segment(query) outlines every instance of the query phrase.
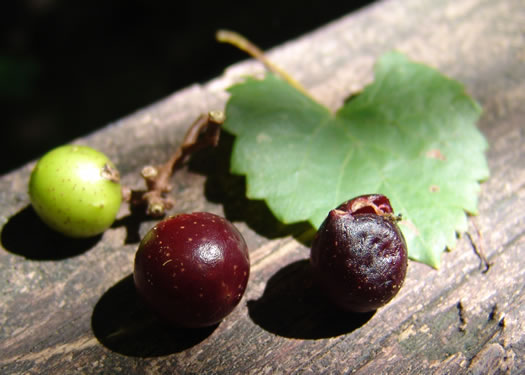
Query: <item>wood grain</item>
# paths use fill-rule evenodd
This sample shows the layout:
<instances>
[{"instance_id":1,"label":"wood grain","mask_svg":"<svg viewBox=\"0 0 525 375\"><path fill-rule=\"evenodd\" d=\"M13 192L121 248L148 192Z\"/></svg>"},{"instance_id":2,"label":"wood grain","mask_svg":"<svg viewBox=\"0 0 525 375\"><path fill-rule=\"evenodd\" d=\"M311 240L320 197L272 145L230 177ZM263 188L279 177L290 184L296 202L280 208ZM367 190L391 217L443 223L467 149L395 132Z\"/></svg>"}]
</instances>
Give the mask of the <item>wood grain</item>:
<instances>
[{"instance_id":1,"label":"wood grain","mask_svg":"<svg viewBox=\"0 0 525 375\"><path fill-rule=\"evenodd\" d=\"M370 81L374 60L387 50L398 49L464 83L467 90L485 109L479 126L490 142L488 157L492 177L482 185L479 215L470 219L470 232L476 244L482 248L491 265L487 273L467 237L462 235L455 250L445 253L439 271L411 261L406 283L393 302L373 314L341 315L325 304L310 279L307 259L309 251L302 234L309 228L302 224L284 226L275 220L263 203L244 199L244 180L229 173L228 160L232 139L226 135L217 149L199 154L174 178L175 212L205 210L226 216L241 229L251 250L252 274L245 298L231 316L216 327L202 330L180 330L163 326L137 301L131 277L133 259L138 240L155 222L121 210L117 224L98 239L81 241L66 240L47 231L36 218L28 204L27 183L33 162L0 178L0 217L2 249L0 255L0 374L96 374L100 373L157 374L332 374L347 373L370 374L504 374L525 372L525 208L525 5L522 0L493 1L489 0L392 0L378 2L269 52L269 57L303 83L320 101L335 109L346 97ZM125 185L141 188L139 172L143 165L165 160L180 142L187 127L201 112L224 107L227 87L247 74L261 74L262 68L257 62L247 61L228 68L222 76L204 85L194 85L78 141L106 152L120 168Z\"/></svg>"}]
</instances>

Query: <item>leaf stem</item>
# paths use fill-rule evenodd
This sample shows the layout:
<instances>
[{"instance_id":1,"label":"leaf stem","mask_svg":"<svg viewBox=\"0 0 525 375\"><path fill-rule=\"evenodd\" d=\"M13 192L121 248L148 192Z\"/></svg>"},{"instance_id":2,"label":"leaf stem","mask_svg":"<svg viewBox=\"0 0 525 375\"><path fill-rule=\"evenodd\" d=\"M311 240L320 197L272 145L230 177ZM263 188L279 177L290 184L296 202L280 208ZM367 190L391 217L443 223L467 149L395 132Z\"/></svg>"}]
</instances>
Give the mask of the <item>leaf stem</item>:
<instances>
[{"instance_id":1,"label":"leaf stem","mask_svg":"<svg viewBox=\"0 0 525 375\"><path fill-rule=\"evenodd\" d=\"M297 81L285 71L268 59L264 54L262 50L250 41L241 35L235 32L227 30L219 30L216 34L216 39L220 42L230 44L243 51L263 64L268 70L277 75L287 82L292 86L302 93L315 101L311 94Z\"/></svg>"}]
</instances>

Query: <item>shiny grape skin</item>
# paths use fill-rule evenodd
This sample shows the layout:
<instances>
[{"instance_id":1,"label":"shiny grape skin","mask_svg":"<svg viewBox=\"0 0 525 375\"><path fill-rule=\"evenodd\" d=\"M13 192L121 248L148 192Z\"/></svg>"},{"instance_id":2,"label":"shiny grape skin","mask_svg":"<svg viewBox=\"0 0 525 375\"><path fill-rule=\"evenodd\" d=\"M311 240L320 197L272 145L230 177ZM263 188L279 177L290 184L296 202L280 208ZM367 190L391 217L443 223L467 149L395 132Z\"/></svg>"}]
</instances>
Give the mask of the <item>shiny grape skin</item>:
<instances>
[{"instance_id":1,"label":"shiny grape skin","mask_svg":"<svg viewBox=\"0 0 525 375\"><path fill-rule=\"evenodd\" d=\"M118 172L113 164L106 155L88 146L67 144L60 146L46 153L37 163L30 176L28 191L32 206L39 217L52 229L66 236L74 238L84 238L96 236L102 233L112 225L119 211L122 199Z\"/></svg>"},{"instance_id":2,"label":"shiny grape skin","mask_svg":"<svg viewBox=\"0 0 525 375\"><path fill-rule=\"evenodd\" d=\"M356 205L352 200L331 211L321 226L313 242L310 257L313 269L322 289L333 303L346 311L361 312L373 311L389 302L398 292L403 283L407 268L407 253L405 240L397 224L388 200L388 206L378 209L379 204L373 204L367 208L361 202L356 210ZM381 206L386 204L384 200L380 200Z\"/></svg>"},{"instance_id":3,"label":"shiny grape skin","mask_svg":"<svg viewBox=\"0 0 525 375\"><path fill-rule=\"evenodd\" d=\"M240 232L227 220L214 214L202 212L182 214L163 220L148 232L141 242L135 257L134 280L138 293L157 315L165 321L172 324L185 327L202 327L217 324L235 308L243 296L249 278L250 264L247 246Z\"/></svg>"}]
</instances>

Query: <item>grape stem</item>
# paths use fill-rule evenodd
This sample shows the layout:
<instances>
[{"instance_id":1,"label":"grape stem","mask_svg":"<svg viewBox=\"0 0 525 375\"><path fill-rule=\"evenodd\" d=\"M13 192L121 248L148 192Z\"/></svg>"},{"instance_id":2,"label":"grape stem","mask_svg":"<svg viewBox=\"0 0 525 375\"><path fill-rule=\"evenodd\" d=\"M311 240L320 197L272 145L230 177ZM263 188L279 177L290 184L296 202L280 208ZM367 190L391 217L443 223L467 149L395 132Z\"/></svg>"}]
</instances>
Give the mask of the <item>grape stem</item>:
<instances>
[{"instance_id":1,"label":"grape stem","mask_svg":"<svg viewBox=\"0 0 525 375\"><path fill-rule=\"evenodd\" d=\"M176 169L193 153L206 147L217 145L220 137L221 127L225 120L225 114L221 111L212 111L197 118L187 131L182 143L166 163L156 166L149 165L142 168L141 175L145 181L147 190L143 191L132 190L128 188L123 188L123 199L129 203L133 212L135 208L145 206L145 212L148 216L161 217L174 206L174 200L169 194L173 188L169 181ZM217 41L231 44L259 61L271 72L277 75L301 93L315 101L307 90L287 73L269 60L264 54L262 50L238 33L225 30L219 30L216 35Z\"/></svg>"},{"instance_id":2,"label":"grape stem","mask_svg":"<svg viewBox=\"0 0 525 375\"><path fill-rule=\"evenodd\" d=\"M221 126L225 118L223 111L213 111L206 114L199 116L190 127L186 133L182 143L166 163L156 166L148 165L143 168L141 174L145 181L147 187L147 191L133 191L126 189L123 191L124 199L129 202L132 206L146 205L146 214L153 217L161 217L165 215L167 210L171 209L174 204L174 200L169 194L172 189L170 179L176 169L182 165L192 153L209 146L216 146L219 140Z\"/></svg>"}]
</instances>

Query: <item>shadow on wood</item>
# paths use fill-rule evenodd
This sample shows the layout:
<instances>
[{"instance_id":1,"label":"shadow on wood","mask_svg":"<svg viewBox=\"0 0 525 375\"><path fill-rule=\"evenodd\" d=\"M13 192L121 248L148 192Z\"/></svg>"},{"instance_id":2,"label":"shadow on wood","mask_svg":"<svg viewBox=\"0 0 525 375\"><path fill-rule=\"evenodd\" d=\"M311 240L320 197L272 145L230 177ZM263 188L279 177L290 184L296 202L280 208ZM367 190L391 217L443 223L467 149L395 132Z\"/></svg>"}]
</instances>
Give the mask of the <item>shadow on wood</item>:
<instances>
[{"instance_id":1,"label":"shadow on wood","mask_svg":"<svg viewBox=\"0 0 525 375\"><path fill-rule=\"evenodd\" d=\"M1 238L2 246L10 252L34 260L59 260L79 255L87 251L92 248L98 243L102 236L100 235L88 238L70 238L52 230L43 223L34 210L30 205L11 217L2 229Z\"/></svg>"},{"instance_id":2,"label":"shadow on wood","mask_svg":"<svg viewBox=\"0 0 525 375\"><path fill-rule=\"evenodd\" d=\"M141 224L146 223L146 222L151 223L151 227L157 222L159 221L158 218L154 218L146 214L146 205L133 205L129 204L130 212L127 216L117 219L110 228L126 227L126 237L124 243L127 244L138 244L141 240L140 230ZM135 194L140 194L144 193L144 191L136 191Z\"/></svg>"},{"instance_id":3,"label":"shadow on wood","mask_svg":"<svg viewBox=\"0 0 525 375\"><path fill-rule=\"evenodd\" d=\"M284 267L271 277L261 298L248 301L249 314L252 320L264 329L280 336L299 339L317 339L334 337L351 332L362 327L375 313L350 313L339 310L332 306L320 293L313 280L309 260L300 260Z\"/></svg>"},{"instance_id":4,"label":"shadow on wood","mask_svg":"<svg viewBox=\"0 0 525 375\"><path fill-rule=\"evenodd\" d=\"M135 289L132 275L129 275L108 290L97 303L92 314L92 330L97 339L110 350L127 356L140 357L158 357L180 352L193 346L207 338L215 329L217 325L211 327L195 329L190 329L174 327L164 324L153 315L141 301Z\"/></svg>"},{"instance_id":5,"label":"shadow on wood","mask_svg":"<svg viewBox=\"0 0 525 375\"><path fill-rule=\"evenodd\" d=\"M222 204L226 218L231 221L245 222L249 227L259 234L270 239L291 235L297 237L312 228L309 223L303 222L288 224L284 224L275 217L263 200L252 200L246 197L246 177L232 174L230 168L230 159L234 140L234 136L222 130L219 143L215 148L207 149L193 155L190 162L189 167L192 171L206 175L205 192L206 197L209 201Z\"/></svg>"}]
</instances>

